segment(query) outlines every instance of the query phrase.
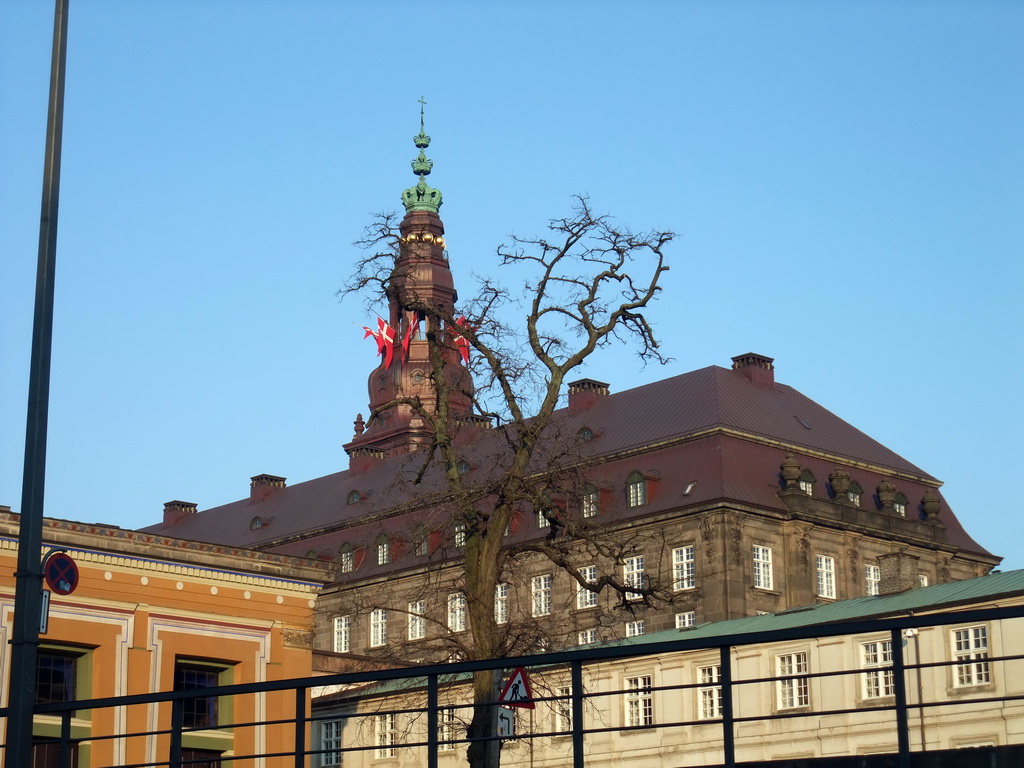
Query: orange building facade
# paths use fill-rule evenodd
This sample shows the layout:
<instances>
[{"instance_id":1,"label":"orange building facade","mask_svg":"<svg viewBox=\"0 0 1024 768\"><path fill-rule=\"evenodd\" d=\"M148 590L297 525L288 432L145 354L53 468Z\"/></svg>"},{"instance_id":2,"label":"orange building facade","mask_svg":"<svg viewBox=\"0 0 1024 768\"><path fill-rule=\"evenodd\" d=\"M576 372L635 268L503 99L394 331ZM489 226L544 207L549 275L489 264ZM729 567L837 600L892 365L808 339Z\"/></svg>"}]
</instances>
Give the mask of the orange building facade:
<instances>
[{"instance_id":1,"label":"orange building facade","mask_svg":"<svg viewBox=\"0 0 1024 768\"><path fill-rule=\"evenodd\" d=\"M44 550L63 549L77 562L80 583L71 595L51 594L46 633L41 635L37 667L37 704L305 677L312 675L312 631L314 602L327 575L326 564L300 558L260 553L69 521L47 520L44 525ZM197 698L185 707L184 757L216 764L219 758L275 752L295 742L291 725L234 727L230 724L274 720L293 694L270 694L231 701L223 697ZM149 735L104 739L108 735L169 729L171 708L166 704L77 711L72 721L72 737L86 740L77 747L75 765L118 765L167 760L170 737ZM17 548L18 516L0 508L0 638L3 650L3 706L7 705ZM57 747L46 742L60 735L58 717L35 716L36 766L50 765ZM251 766L263 765L263 758L253 758Z\"/></svg>"}]
</instances>

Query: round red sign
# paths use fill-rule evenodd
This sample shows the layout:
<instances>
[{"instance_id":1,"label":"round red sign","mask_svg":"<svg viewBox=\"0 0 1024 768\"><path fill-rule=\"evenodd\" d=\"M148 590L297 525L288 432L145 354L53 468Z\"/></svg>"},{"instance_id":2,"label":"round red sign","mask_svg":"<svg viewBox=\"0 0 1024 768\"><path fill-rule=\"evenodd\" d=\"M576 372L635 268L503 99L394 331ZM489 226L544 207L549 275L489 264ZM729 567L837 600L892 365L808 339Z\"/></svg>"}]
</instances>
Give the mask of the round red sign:
<instances>
[{"instance_id":1,"label":"round red sign","mask_svg":"<svg viewBox=\"0 0 1024 768\"><path fill-rule=\"evenodd\" d=\"M76 589L79 579L79 573L77 565L70 556L62 552L57 552L47 557L44 566L44 576L47 584L53 592L62 595L70 594Z\"/></svg>"}]
</instances>

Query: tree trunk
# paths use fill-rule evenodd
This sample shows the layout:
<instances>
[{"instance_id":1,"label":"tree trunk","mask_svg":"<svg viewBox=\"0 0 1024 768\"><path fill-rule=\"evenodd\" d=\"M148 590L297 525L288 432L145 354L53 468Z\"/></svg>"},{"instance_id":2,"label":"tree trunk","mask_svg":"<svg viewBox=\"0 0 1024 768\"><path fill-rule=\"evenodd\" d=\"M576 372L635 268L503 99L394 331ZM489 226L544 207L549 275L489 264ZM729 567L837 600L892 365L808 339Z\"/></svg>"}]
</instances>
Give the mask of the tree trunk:
<instances>
[{"instance_id":1,"label":"tree trunk","mask_svg":"<svg viewBox=\"0 0 1024 768\"><path fill-rule=\"evenodd\" d=\"M485 670L474 673L473 695L474 711L467 735L472 739L480 739L494 737L497 733L497 705L491 704L481 705L482 702L494 702L497 697L497 670ZM501 741L476 741L469 744L467 752L467 760L470 768L499 768Z\"/></svg>"}]
</instances>

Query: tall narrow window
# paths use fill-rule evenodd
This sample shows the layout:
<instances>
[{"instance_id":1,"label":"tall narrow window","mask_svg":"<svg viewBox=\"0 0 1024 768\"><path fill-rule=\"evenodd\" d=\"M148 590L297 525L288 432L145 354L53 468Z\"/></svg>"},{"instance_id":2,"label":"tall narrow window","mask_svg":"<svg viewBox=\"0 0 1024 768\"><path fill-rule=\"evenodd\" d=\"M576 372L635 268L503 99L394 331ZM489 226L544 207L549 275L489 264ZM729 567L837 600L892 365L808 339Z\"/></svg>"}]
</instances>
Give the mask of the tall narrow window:
<instances>
[{"instance_id":1,"label":"tall narrow window","mask_svg":"<svg viewBox=\"0 0 1024 768\"><path fill-rule=\"evenodd\" d=\"M458 548L464 548L466 544L466 524L463 522L457 522L454 526L454 545Z\"/></svg>"},{"instance_id":2,"label":"tall narrow window","mask_svg":"<svg viewBox=\"0 0 1024 768\"><path fill-rule=\"evenodd\" d=\"M905 495L901 493L897 493L894 502L894 509L895 513L906 518L908 501Z\"/></svg>"},{"instance_id":3,"label":"tall narrow window","mask_svg":"<svg viewBox=\"0 0 1024 768\"><path fill-rule=\"evenodd\" d=\"M437 734L438 748L441 750L452 750L456 746L455 742L460 738L458 721L456 717L456 711L455 707L442 707L438 709L438 736Z\"/></svg>"},{"instance_id":4,"label":"tall narrow window","mask_svg":"<svg viewBox=\"0 0 1024 768\"><path fill-rule=\"evenodd\" d=\"M640 727L652 725L654 721L653 714L653 704L652 677L648 675L629 677L625 679L625 692L624 696L625 714L625 727Z\"/></svg>"},{"instance_id":5,"label":"tall narrow window","mask_svg":"<svg viewBox=\"0 0 1024 768\"><path fill-rule=\"evenodd\" d=\"M320 749L324 751L320 756L320 766L337 765L342 764L342 738L343 720L329 720L320 722Z\"/></svg>"},{"instance_id":6,"label":"tall narrow window","mask_svg":"<svg viewBox=\"0 0 1024 768\"><path fill-rule=\"evenodd\" d=\"M892 667L892 647L890 640L861 643L861 657L862 667L868 670L864 675L862 692L865 699L893 696L895 693L894 674Z\"/></svg>"},{"instance_id":7,"label":"tall narrow window","mask_svg":"<svg viewBox=\"0 0 1024 768\"><path fill-rule=\"evenodd\" d=\"M370 617L370 647L377 647L384 646L387 642L387 610L378 608L372 611Z\"/></svg>"},{"instance_id":8,"label":"tall narrow window","mask_svg":"<svg viewBox=\"0 0 1024 768\"><path fill-rule=\"evenodd\" d=\"M334 652L343 653L347 653L351 651L351 636L352 616L336 616L333 621L333 648Z\"/></svg>"},{"instance_id":9,"label":"tall narrow window","mask_svg":"<svg viewBox=\"0 0 1024 768\"><path fill-rule=\"evenodd\" d=\"M801 474L798 483L801 490L809 496L813 496L813 490L815 479L813 474L808 470L804 470Z\"/></svg>"},{"instance_id":10,"label":"tall narrow window","mask_svg":"<svg viewBox=\"0 0 1024 768\"><path fill-rule=\"evenodd\" d=\"M500 625L508 623L508 605L509 585L506 583L499 583L496 587L494 608L495 622Z\"/></svg>"},{"instance_id":11,"label":"tall narrow window","mask_svg":"<svg viewBox=\"0 0 1024 768\"><path fill-rule=\"evenodd\" d=\"M376 545L377 553L377 561L378 565L389 564L391 560L390 542L386 537L378 538Z\"/></svg>"},{"instance_id":12,"label":"tall narrow window","mask_svg":"<svg viewBox=\"0 0 1024 768\"><path fill-rule=\"evenodd\" d=\"M772 549L768 547L760 545L753 545L753 567L754 581L753 586L757 588L769 590L773 589Z\"/></svg>"},{"instance_id":13,"label":"tall narrow window","mask_svg":"<svg viewBox=\"0 0 1024 768\"><path fill-rule=\"evenodd\" d=\"M411 641L424 639L426 636L426 621L425 617L426 609L426 603L422 600L411 602L407 605L408 614L408 639Z\"/></svg>"},{"instance_id":14,"label":"tall narrow window","mask_svg":"<svg viewBox=\"0 0 1024 768\"><path fill-rule=\"evenodd\" d=\"M786 679L777 681L777 697L778 709L787 709L808 706L809 701L808 677L790 677ZM780 655L776 657L777 667L776 671L778 677L800 675L804 675L808 672L807 653L801 652Z\"/></svg>"},{"instance_id":15,"label":"tall narrow window","mask_svg":"<svg viewBox=\"0 0 1024 768\"><path fill-rule=\"evenodd\" d=\"M450 631L455 632L461 632L466 630L466 598L464 594L460 592L448 594L447 605L447 625Z\"/></svg>"},{"instance_id":16,"label":"tall narrow window","mask_svg":"<svg viewBox=\"0 0 1024 768\"><path fill-rule=\"evenodd\" d=\"M860 507L863 490L859 483L852 481L847 492L847 498L849 502L855 506Z\"/></svg>"},{"instance_id":17,"label":"tall narrow window","mask_svg":"<svg viewBox=\"0 0 1024 768\"><path fill-rule=\"evenodd\" d=\"M538 510L536 514L537 518L537 528L546 528L550 527L550 520L548 516L549 512L546 510Z\"/></svg>"},{"instance_id":18,"label":"tall narrow window","mask_svg":"<svg viewBox=\"0 0 1024 768\"><path fill-rule=\"evenodd\" d=\"M991 681L990 675L987 630L984 625L952 630L952 649L954 659L957 663L954 669L954 684L958 687L963 687L987 684Z\"/></svg>"},{"instance_id":19,"label":"tall narrow window","mask_svg":"<svg viewBox=\"0 0 1024 768\"><path fill-rule=\"evenodd\" d=\"M623 569L623 586L644 589L647 585L645 575L644 557L640 555L625 558ZM628 600L636 600L640 599L644 596L639 592L628 591L624 594Z\"/></svg>"},{"instance_id":20,"label":"tall narrow window","mask_svg":"<svg viewBox=\"0 0 1024 768\"><path fill-rule=\"evenodd\" d=\"M339 553L339 571L342 573L349 573L353 571L355 562L354 553L350 548L344 548Z\"/></svg>"},{"instance_id":21,"label":"tall narrow window","mask_svg":"<svg viewBox=\"0 0 1024 768\"><path fill-rule=\"evenodd\" d=\"M598 605L598 593L585 588L577 584L576 607L580 609L592 608ZM595 583L597 580L597 570L596 566L584 566L579 569L580 575L589 583Z\"/></svg>"},{"instance_id":22,"label":"tall narrow window","mask_svg":"<svg viewBox=\"0 0 1024 768\"><path fill-rule=\"evenodd\" d=\"M551 613L552 598L551 594L552 584L552 576L549 574L533 577L531 581L532 613L533 617L545 616Z\"/></svg>"},{"instance_id":23,"label":"tall narrow window","mask_svg":"<svg viewBox=\"0 0 1024 768\"><path fill-rule=\"evenodd\" d=\"M627 502L629 507L638 507L647 504L647 484L645 478L638 472L632 472L627 479Z\"/></svg>"},{"instance_id":24,"label":"tall narrow window","mask_svg":"<svg viewBox=\"0 0 1024 768\"><path fill-rule=\"evenodd\" d=\"M221 684L220 677L225 668L199 661L176 660L174 671L174 691L192 691L216 687ZM219 698L215 696L201 696L183 700L183 727L195 729L213 729L219 726Z\"/></svg>"},{"instance_id":25,"label":"tall narrow window","mask_svg":"<svg viewBox=\"0 0 1024 768\"><path fill-rule=\"evenodd\" d=\"M722 688L720 682L721 665L709 665L698 667L698 674L700 686L697 690L700 704L699 709L700 719L714 719L722 716Z\"/></svg>"},{"instance_id":26,"label":"tall narrow window","mask_svg":"<svg viewBox=\"0 0 1024 768\"><path fill-rule=\"evenodd\" d=\"M587 518L597 516L599 509L599 491L591 485L586 485L582 491L580 499L582 517Z\"/></svg>"},{"instance_id":27,"label":"tall narrow window","mask_svg":"<svg viewBox=\"0 0 1024 768\"><path fill-rule=\"evenodd\" d=\"M571 732L572 728L572 687L562 686L555 689L555 694L558 698L552 702L553 716L553 730L561 734L565 734Z\"/></svg>"},{"instance_id":28,"label":"tall narrow window","mask_svg":"<svg viewBox=\"0 0 1024 768\"><path fill-rule=\"evenodd\" d=\"M379 758L395 757L396 753L395 745L397 741L396 724L396 714L380 714L373 717L374 734L374 757Z\"/></svg>"},{"instance_id":29,"label":"tall narrow window","mask_svg":"<svg viewBox=\"0 0 1024 768\"><path fill-rule=\"evenodd\" d=\"M673 587L675 591L696 588L695 545L688 545L672 549L673 563Z\"/></svg>"},{"instance_id":30,"label":"tall narrow window","mask_svg":"<svg viewBox=\"0 0 1024 768\"><path fill-rule=\"evenodd\" d=\"M835 572L835 559L830 556L817 555L816 560L817 584L817 593L819 597L835 599L836 595Z\"/></svg>"},{"instance_id":31,"label":"tall narrow window","mask_svg":"<svg viewBox=\"0 0 1024 768\"><path fill-rule=\"evenodd\" d=\"M865 567L865 583L866 595L871 596L879 594L879 590L881 578L880 571L880 567L876 565L868 564Z\"/></svg>"}]
</instances>

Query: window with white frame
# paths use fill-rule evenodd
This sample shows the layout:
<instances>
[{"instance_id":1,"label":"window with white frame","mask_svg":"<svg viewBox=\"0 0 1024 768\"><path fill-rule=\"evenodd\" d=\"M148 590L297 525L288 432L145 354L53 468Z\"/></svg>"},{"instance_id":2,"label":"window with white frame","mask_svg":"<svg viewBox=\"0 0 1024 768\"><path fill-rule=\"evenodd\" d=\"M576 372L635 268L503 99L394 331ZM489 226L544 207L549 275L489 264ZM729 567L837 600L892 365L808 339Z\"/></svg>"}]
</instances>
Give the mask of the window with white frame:
<instances>
[{"instance_id":1,"label":"window with white frame","mask_svg":"<svg viewBox=\"0 0 1024 768\"><path fill-rule=\"evenodd\" d=\"M422 600L408 603L408 640L412 641L426 638L426 621L425 617L426 609L426 603Z\"/></svg>"},{"instance_id":2,"label":"window with white frame","mask_svg":"<svg viewBox=\"0 0 1024 768\"><path fill-rule=\"evenodd\" d=\"M537 528L546 528L550 527L550 520L546 513L545 515L545 510L538 510L536 514L537 516Z\"/></svg>"},{"instance_id":3,"label":"window with white frame","mask_svg":"<svg viewBox=\"0 0 1024 768\"><path fill-rule=\"evenodd\" d=\"M801 474L798 483L800 489L808 496L813 496L813 490L815 479L812 473L808 470L804 470Z\"/></svg>"},{"instance_id":4,"label":"window with white frame","mask_svg":"<svg viewBox=\"0 0 1024 768\"><path fill-rule=\"evenodd\" d=\"M673 590L678 591L696 588L695 549L694 544L672 549L673 571Z\"/></svg>"},{"instance_id":5,"label":"window with white frame","mask_svg":"<svg viewBox=\"0 0 1024 768\"><path fill-rule=\"evenodd\" d=\"M625 678L625 690L624 699L626 727L639 727L650 726L654 724L653 707L652 676L648 675Z\"/></svg>"},{"instance_id":6,"label":"window with white frame","mask_svg":"<svg viewBox=\"0 0 1024 768\"><path fill-rule=\"evenodd\" d=\"M384 609L375 609L371 612L370 619L370 647L379 647L385 645L387 641L387 611Z\"/></svg>"},{"instance_id":7,"label":"window with white frame","mask_svg":"<svg viewBox=\"0 0 1024 768\"><path fill-rule=\"evenodd\" d=\"M320 722L320 748L322 752L319 757L320 766L340 765L342 761L342 733L344 720L329 720Z\"/></svg>"},{"instance_id":8,"label":"window with white frame","mask_svg":"<svg viewBox=\"0 0 1024 768\"><path fill-rule=\"evenodd\" d=\"M623 582L624 586L642 589L646 587L644 556L640 555L625 558L623 568ZM628 600L636 600L641 599L643 595L639 592L628 591L624 594Z\"/></svg>"},{"instance_id":9,"label":"window with white frame","mask_svg":"<svg viewBox=\"0 0 1024 768\"><path fill-rule=\"evenodd\" d=\"M894 673L892 667L892 645L890 640L876 641L861 643L861 665L866 671L862 679L862 696L866 699L886 697L895 695Z\"/></svg>"},{"instance_id":10,"label":"window with white frame","mask_svg":"<svg viewBox=\"0 0 1024 768\"><path fill-rule=\"evenodd\" d=\"M773 590L773 580L772 549L769 547L755 544L753 547L753 574L754 578L753 587L768 590Z\"/></svg>"},{"instance_id":11,"label":"window with white frame","mask_svg":"<svg viewBox=\"0 0 1024 768\"><path fill-rule=\"evenodd\" d=\"M597 628L592 628L580 631L578 631L577 640L578 645L586 645L596 643L598 640Z\"/></svg>"},{"instance_id":12,"label":"window with white frame","mask_svg":"<svg viewBox=\"0 0 1024 768\"><path fill-rule=\"evenodd\" d=\"M957 663L954 668L954 686L961 687L982 685L991 682L990 671L988 659L989 649L987 627L982 625L951 630L951 634L953 658Z\"/></svg>"},{"instance_id":13,"label":"window with white frame","mask_svg":"<svg viewBox=\"0 0 1024 768\"><path fill-rule=\"evenodd\" d=\"M373 719L374 753L375 758L386 758L395 757L396 753L395 746L397 742L396 714L376 714Z\"/></svg>"},{"instance_id":14,"label":"window with white frame","mask_svg":"<svg viewBox=\"0 0 1024 768\"><path fill-rule=\"evenodd\" d=\"M555 694L557 698L551 702L552 706L552 710L553 730L560 733L565 734L571 732L572 728L572 689L568 686L560 686L555 689Z\"/></svg>"},{"instance_id":15,"label":"window with white frame","mask_svg":"<svg viewBox=\"0 0 1024 768\"><path fill-rule=\"evenodd\" d=\"M456 522L454 526L454 534L453 538L454 544L457 548L463 548L466 544L466 524L463 522Z\"/></svg>"},{"instance_id":16,"label":"window with white frame","mask_svg":"<svg viewBox=\"0 0 1024 768\"><path fill-rule=\"evenodd\" d=\"M791 676L797 676L777 681L777 703L778 709L786 709L809 706L809 695L808 678L799 675L805 675L808 671L807 652L795 653L783 654L776 657L776 672L778 677Z\"/></svg>"},{"instance_id":17,"label":"window with white frame","mask_svg":"<svg viewBox=\"0 0 1024 768\"><path fill-rule=\"evenodd\" d=\"M586 518L596 516L599 510L599 493L597 489L589 485L584 488L580 498L581 510L582 517Z\"/></svg>"},{"instance_id":18,"label":"window with white frame","mask_svg":"<svg viewBox=\"0 0 1024 768\"><path fill-rule=\"evenodd\" d=\"M707 665L698 667L698 679L700 686L697 690L699 702L699 719L714 719L722 716L722 688L720 683L721 665Z\"/></svg>"},{"instance_id":19,"label":"window with white frame","mask_svg":"<svg viewBox=\"0 0 1024 768\"><path fill-rule=\"evenodd\" d=\"M638 472L634 472L629 475L626 482L627 486L627 503L630 508L642 506L647 503L647 480Z\"/></svg>"},{"instance_id":20,"label":"window with white frame","mask_svg":"<svg viewBox=\"0 0 1024 768\"><path fill-rule=\"evenodd\" d=\"M865 567L865 583L866 595L871 596L879 594L881 577L879 565L867 564Z\"/></svg>"},{"instance_id":21,"label":"window with white frame","mask_svg":"<svg viewBox=\"0 0 1024 768\"><path fill-rule=\"evenodd\" d=\"M695 611L686 611L686 612L675 613L675 627L678 629L696 626L696 615Z\"/></svg>"},{"instance_id":22,"label":"window with white frame","mask_svg":"<svg viewBox=\"0 0 1024 768\"><path fill-rule=\"evenodd\" d=\"M929 579L927 575L923 574L918 574L918 583L920 587L927 587L929 584Z\"/></svg>"},{"instance_id":23,"label":"window with white frame","mask_svg":"<svg viewBox=\"0 0 1024 768\"><path fill-rule=\"evenodd\" d=\"M451 750L455 748L455 743L460 737L460 725L457 719L455 707L442 707L438 709L437 736L438 750Z\"/></svg>"},{"instance_id":24,"label":"window with white frame","mask_svg":"<svg viewBox=\"0 0 1024 768\"><path fill-rule=\"evenodd\" d=\"M333 621L333 651L339 653L347 653L351 651L351 636L352 616L336 616Z\"/></svg>"},{"instance_id":25,"label":"window with white frame","mask_svg":"<svg viewBox=\"0 0 1024 768\"><path fill-rule=\"evenodd\" d=\"M377 561L378 565L389 564L391 560L390 541L386 538L382 538L377 541L376 547L377 551Z\"/></svg>"},{"instance_id":26,"label":"window with white frame","mask_svg":"<svg viewBox=\"0 0 1024 768\"><path fill-rule=\"evenodd\" d=\"M577 609L584 609L594 607L598 605L598 593L585 588L581 585L577 584L576 605ZM597 570L596 566L584 566L578 570L583 579L589 583L595 583L597 580Z\"/></svg>"},{"instance_id":27,"label":"window with white frame","mask_svg":"<svg viewBox=\"0 0 1024 768\"><path fill-rule=\"evenodd\" d=\"M628 622L626 624L625 633L627 637L633 637L645 634L645 620L641 619Z\"/></svg>"},{"instance_id":28,"label":"window with white frame","mask_svg":"<svg viewBox=\"0 0 1024 768\"><path fill-rule=\"evenodd\" d=\"M353 571L355 562L354 552L350 549L346 549L339 552L339 572L344 573L349 573Z\"/></svg>"},{"instance_id":29,"label":"window with white frame","mask_svg":"<svg viewBox=\"0 0 1024 768\"><path fill-rule=\"evenodd\" d=\"M494 610L495 622L500 625L508 623L508 605L509 585L506 583L500 583L496 585Z\"/></svg>"},{"instance_id":30,"label":"window with white frame","mask_svg":"<svg viewBox=\"0 0 1024 768\"><path fill-rule=\"evenodd\" d=\"M447 603L447 625L449 630L453 632L461 632L466 630L466 598L464 594L460 592L448 594Z\"/></svg>"},{"instance_id":31,"label":"window with white frame","mask_svg":"<svg viewBox=\"0 0 1024 768\"><path fill-rule=\"evenodd\" d=\"M532 616L537 617L549 615L551 613L552 597L551 593L552 585L552 578L551 574L546 574L533 577L531 581L531 600Z\"/></svg>"},{"instance_id":32,"label":"window with white frame","mask_svg":"<svg viewBox=\"0 0 1024 768\"><path fill-rule=\"evenodd\" d=\"M817 593L819 597L835 599L836 595L835 570L835 558L830 556L818 555L816 559L817 585Z\"/></svg>"}]
</instances>

